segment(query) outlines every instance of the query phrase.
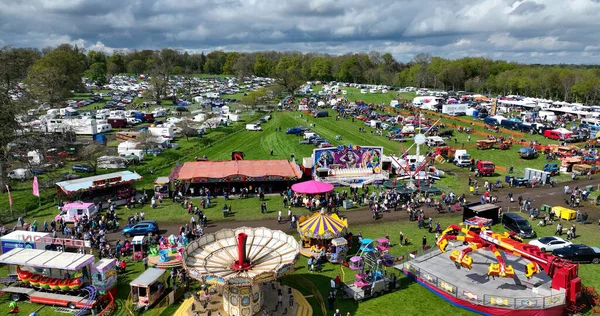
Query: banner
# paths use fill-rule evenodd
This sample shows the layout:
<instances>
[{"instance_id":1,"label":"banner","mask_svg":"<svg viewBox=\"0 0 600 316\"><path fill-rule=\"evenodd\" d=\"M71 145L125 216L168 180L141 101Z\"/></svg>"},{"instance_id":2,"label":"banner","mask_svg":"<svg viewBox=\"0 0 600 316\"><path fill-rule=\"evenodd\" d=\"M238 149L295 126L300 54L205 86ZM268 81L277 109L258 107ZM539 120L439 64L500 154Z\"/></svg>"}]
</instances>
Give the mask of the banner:
<instances>
[{"instance_id":1,"label":"banner","mask_svg":"<svg viewBox=\"0 0 600 316\"><path fill-rule=\"evenodd\" d=\"M40 196L39 191L39 186L37 176L34 176L32 189L32 193L33 195L38 197Z\"/></svg>"}]
</instances>

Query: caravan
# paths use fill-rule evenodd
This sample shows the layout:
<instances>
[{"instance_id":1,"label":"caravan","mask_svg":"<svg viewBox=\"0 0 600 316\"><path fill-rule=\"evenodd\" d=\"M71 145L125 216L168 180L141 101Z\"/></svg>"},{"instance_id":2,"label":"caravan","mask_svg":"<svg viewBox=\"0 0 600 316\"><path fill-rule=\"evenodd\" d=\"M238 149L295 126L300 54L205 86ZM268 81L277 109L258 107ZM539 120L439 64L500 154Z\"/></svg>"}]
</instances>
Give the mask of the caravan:
<instances>
[{"instance_id":1,"label":"caravan","mask_svg":"<svg viewBox=\"0 0 600 316\"><path fill-rule=\"evenodd\" d=\"M59 221L61 219L65 222L77 222L85 215L88 219L93 217L98 211L96 206L92 203L75 202L66 204L61 208L61 212L55 217L55 221Z\"/></svg>"}]
</instances>

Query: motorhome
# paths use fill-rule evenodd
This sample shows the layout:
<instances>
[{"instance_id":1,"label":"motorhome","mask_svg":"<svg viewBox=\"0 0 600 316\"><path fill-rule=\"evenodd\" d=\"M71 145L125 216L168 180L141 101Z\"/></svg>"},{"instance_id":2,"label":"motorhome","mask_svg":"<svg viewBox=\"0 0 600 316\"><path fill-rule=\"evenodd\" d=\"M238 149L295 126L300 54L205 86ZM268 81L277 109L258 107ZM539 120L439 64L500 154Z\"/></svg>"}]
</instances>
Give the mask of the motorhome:
<instances>
[{"instance_id":1,"label":"motorhome","mask_svg":"<svg viewBox=\"0 0 600 316\"><path fill-rule=\"evenodd\" d=\"M112 126L104 120L99 120L87 118L81 119L51 119L44 122L45 127L45 131L49 133L58 133L73 132L78 135L96 135L96 134L108 132L112 130Z\"/></svg>"},{"instance_id":2,"label":"motorhome","mask_svg":"<svg viewBox=\"0 0 600 316\"><path fill-rule=\"evenodd\" d=\"M174 132L172 127L149 127L148 130L152 136L165 138L172 139L175 137Z\"/></svg>"},{"instance_id":3,"label":"motorhome","mask_svg":"<svg viewBox=\"0 0 600 316\"><path fill-rule=\"evenodd\" d=\"M583 118L585 119L581 119L581 123L586 124L588 125L591 130L600 130L600 120L592 118Z\"/></svg>"},{"instance_id":4,"label":"motorhome","mask_svg":"<svg viewBox=\"0 0 600 316\"><path fill-rule=\"evenodd\" d=\"M555 113L551 111L540 111L539 110L538 115L543 121L552 122L556 121L557 119L557 117Z\"/></svg>"}]
</instances>

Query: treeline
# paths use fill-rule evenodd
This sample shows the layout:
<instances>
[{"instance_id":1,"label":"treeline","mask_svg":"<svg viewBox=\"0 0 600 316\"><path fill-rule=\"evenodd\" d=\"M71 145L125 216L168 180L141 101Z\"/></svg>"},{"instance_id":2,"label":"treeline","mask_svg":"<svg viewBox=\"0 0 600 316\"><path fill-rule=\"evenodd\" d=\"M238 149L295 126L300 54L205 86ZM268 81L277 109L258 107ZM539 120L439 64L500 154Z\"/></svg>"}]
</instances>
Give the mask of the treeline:
<instances>
[{"instance_id":1,"label":"treeline","mask_svg":"<svg viewBox=\"0 0 600 316\"><path fill-rule=\"evenodd\" d=\"M253 75L276 78L285 91L292 92L303 82L313 80L393 85L401 87L410 86L446 90L461 90L489 94L514 94L588 103L595 103L600 97L600 68L591 66L559 65L531 65L474 57L451 60L420 53L407 63L398 62L390 53L382 54L377 52L337 55L275 51L248 53L214 51L207 54L195 54L171 49L116 52L110 55L100 51L84 51L67 43L53 49L33 50L19 49L21 53L28 52L28 60L35 59L28 76L29 86L40 99L52 103L64 98L78 83L78 78L83 75L98 84L105 84L107 76L121 73L148 74L167 80L169 75L180 75L201 73L242 77ZM161 94L163 89L157 89L156 94ZM165 86L164 82L154 83Z\"/></svg>"}]
</instances>

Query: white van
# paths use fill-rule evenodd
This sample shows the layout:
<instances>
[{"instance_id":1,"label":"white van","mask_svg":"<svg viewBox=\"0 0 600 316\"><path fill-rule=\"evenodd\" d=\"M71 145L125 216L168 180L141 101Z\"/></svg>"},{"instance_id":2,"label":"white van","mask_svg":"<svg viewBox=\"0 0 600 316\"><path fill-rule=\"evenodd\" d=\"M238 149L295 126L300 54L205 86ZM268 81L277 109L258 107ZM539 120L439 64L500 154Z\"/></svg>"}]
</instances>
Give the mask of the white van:
<instances>
[{"instance_id":1,"label":"white van","mask_svg":"<svg viewBox=\"0 0 600 316\"><path fill-rule=\"evenodd\" d=\"M22 168L18 168L20 169L15 169L9 172L7 176L10 179L15 180L19 180L23 181L26 180L31 179L34 177L32 172L28 169Z\"/></svg>"},{"instance_id":2,"label":"white van","mask_svg":"<svg viewBox=\"0 0 600 316\"><path fill-rule=\"evenodd\" d=\"M246 130L253 131L260 131L263 129L259 126L261 125L255 124L246 124Z\"/></svg>"},{"instance_id":3,"label":"white van","mask_svg":"<svg viewBox=\"0 0 600 316\"><path fill-rule=\"evenodd\" d=\"M320 136L316 133L312 132L305 132L304 135L304 139L307 140L308 140L314 137L318 137Z\"/></svg>"},{"instance_id":4,"label":"white van","mask_svg":"<svg viewBox=\"0 0 600 316\"><path fill-rule=\"evenodd\" d=\"M426 138L426 142L427 146L441 146L445 144L445 142L443 138L439 136L430 136Z\"/></svg>"}]
</instances>

